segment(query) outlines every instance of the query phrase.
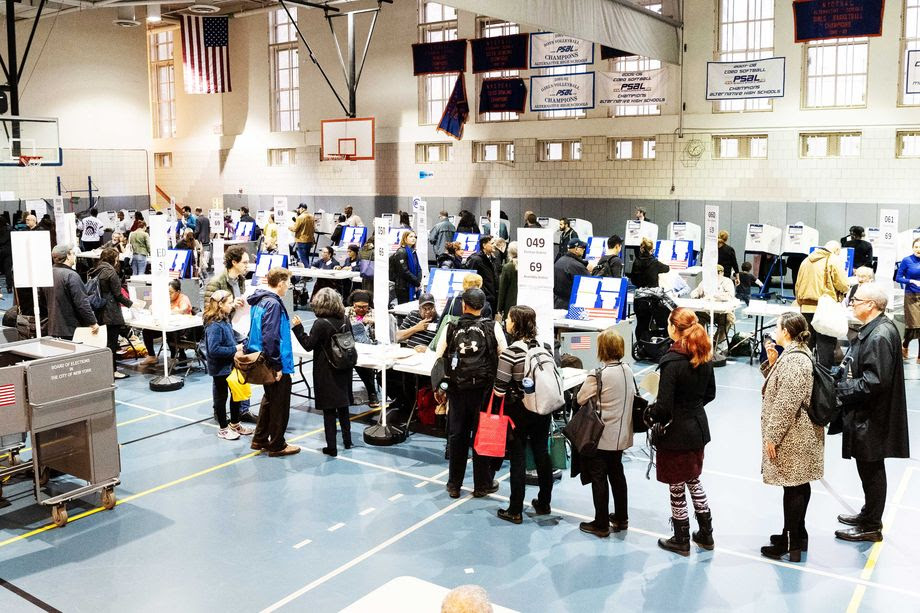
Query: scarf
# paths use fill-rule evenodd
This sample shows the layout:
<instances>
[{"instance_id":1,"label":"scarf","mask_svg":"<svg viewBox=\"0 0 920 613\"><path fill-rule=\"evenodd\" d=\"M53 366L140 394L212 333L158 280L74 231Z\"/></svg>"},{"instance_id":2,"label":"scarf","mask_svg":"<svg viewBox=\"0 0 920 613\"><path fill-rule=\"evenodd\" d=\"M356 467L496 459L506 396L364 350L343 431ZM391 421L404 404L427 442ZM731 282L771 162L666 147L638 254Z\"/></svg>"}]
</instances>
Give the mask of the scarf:
<instances>
[{"instance_id":1,"label":"scarf","mask_svg":"<svg viewBox=\"0 0 920 613\"><path fill-rule=\"evenodd\" d=\"M405 249L407 261L407 267L412 274L420 277L420 267L415 250L408 246ZM410 285L409 290L409 300L412 301L417 299L418 288Z\"/></svg>"}]
</instances>

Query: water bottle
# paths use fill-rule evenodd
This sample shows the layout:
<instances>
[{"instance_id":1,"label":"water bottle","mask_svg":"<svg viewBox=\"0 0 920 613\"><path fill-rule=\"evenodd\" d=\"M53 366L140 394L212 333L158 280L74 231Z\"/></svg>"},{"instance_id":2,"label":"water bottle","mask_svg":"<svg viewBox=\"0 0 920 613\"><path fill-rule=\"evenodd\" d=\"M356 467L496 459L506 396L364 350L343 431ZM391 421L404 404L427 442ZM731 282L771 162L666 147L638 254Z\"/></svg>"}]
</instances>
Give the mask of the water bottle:
<instances>
[{"instance_id":1,"label":"water bottle","mask_svg":"<svg viewBox=\"0 0 920 613\"><path fill-rule=\"evenodd\" d=\"M535 391L535 383L533 379L529 377L525 377L521 380L523 391L524 389L525 394L533 394Z\"/></svg>"}]
</instances>

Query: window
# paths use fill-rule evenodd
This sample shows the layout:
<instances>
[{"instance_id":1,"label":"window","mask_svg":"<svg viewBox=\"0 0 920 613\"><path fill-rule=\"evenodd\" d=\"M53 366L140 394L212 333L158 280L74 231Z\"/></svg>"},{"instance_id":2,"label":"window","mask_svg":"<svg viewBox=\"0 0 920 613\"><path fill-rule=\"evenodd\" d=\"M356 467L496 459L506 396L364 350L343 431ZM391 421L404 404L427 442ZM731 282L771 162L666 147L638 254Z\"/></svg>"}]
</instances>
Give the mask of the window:
<instances>
[{"instance_id":1,"label":"window","mask_svg":"<svg viewBox=\"0 0 920 613\"><path fill-rule=\"evenodd\" d=\"M291 148L268 149L268 165L274 167L292 166L295 164L296 154L296 149Z\"/></svg>"},{"instance_id":2,"label":"window","mask_svg":"<svg viewBox=\"0 0 920 613\"><path fill-rule=\"evenodd\" d=\"M155 168L160 169L167 169L172 167L172 156L171 152L163 152L161 153L155 153L154 156Z\"/></svg>"},{"instance_id":3,"label":"window","mask_svg":"<svg viewBox=\"0 0 920 613\"><path fill-rule=\"evenodd\" d=\"M563 110L545 111L540 113L540 119L552 119L575 118L585 117L586 113L585 109L574 109L570 110ZM562 75L587 72L587 65L579 65L577 66L556 67L544 68L542 74L547 75Z\"/></svg>"},{"instance_id":4,"label":"window","mask_svg":"<svg viewBox=\"0 0 920 613\"><path fill-rule=\"evenodd\" d=\"M717 36L718 47L715 56L716 61L746 61L774 57L774 0L719 0L719 20ZM751 99L747 100L732 100L715 102L714 107L717 112L731 112L755 110L769 110L773 107L771 99Z\"/></svg>"},{"instance_id":5,"label":"window","mask_svg":"<svg viewBox=\"0 0 920 613\"><path fill-rule=\"evenodd\" d=\"M480 38L505 36L520 33L520 28L518 24L486 17L481 17L476 21ZM483 122L494 121L515 121L519 119L519 114L515 112L491 112L479 114L479 120ZM520 70L502 70L483 73L477 76L477 91L481 91L481 84L483 79L487 78L510 77L516 77L520 75Z\"/></svg>"},{"instance_id":6,"label":"window","mask_svg":"<svg viewBox=\"0 0 920 613\"><path fill-rule=\"evenodd\" d=\"M905 158L920 157L920 132L916 131L898 131L896 141L896 156L899 158Z\"/></svg>"},{"instance_id":7,"label":"window","mask_svg":"<svg viewBox=\"0 0 920 613\"><path fill-rule=\"evenodd\" d=\"M473 147L473 162L514 162L514 146L512 142L474 142Z\"/></svg>"},{"instance_id":8,"label":"window","mask_svg":"<svg viewBox=\"0 0 920 613\"><path fill-rule=\"evenodd\" d=\"M804 158L855 157L860 156L860 145L861 133L800 133L800 156Z\"/></svg>"},{"instance_id":9,"label":"window","mask_svg":"<svg viewBox=\"0 0 920 613\"><path fill-rule=\"evenodd\" d=\"M170 138L176 136L176 96L175 91L174 30L154 31L149 34L151 88L153 100L152 108L153 112L153 124L154 138Z\"/></svg>"},{"instance_id":10,"label":"window","mask_svg":"<svg viewBox=\"0 0 920 613\"><path fill-rule=\"evenodd\" d=\"M767 135L732 135L730 136L719 136L713 137L713 158L718 159L767 159Z\"/></svg>"},{"instance_id":11,"label":"window","mask_svg":"<svg viewBox=\"0 0 920 613\"><path fill-rule=\"evenodd\" d=\"M447 74L424 75L420 77L420 100L419 109L420 125L438 124L455 85L457 77L456 72ZM421 1L419 8L419 42L425 43L457 40L457 15L455 9L434 2Z\"/></svg>"},{"instance_id":12,"label":"window","mask_svg":"<svg viewBox=\"0 0 920 613\"><path fill-rule=\"evenodd\" d=\"M451 143L416 143L416 164L447 162L453 160L453 151Z\"/></svg>"},{"instance_id":13,"label":"window","mask_svg":"<svg viewBox=\"0 0 920 613\"><path fill-rule=\"evenodd\" d=\"M271 80L270 88L271 102L271 131L287 132L300 130L298 40L295 27L285 10L281 8L269 12L269 45ZM296 20L296 13L291 14Z\"/></svg>"},{"instance_id":14,"label":"window","mask_svg":"<svg viewBox=\"0 0 920 613\"><path fill-rule=\"evenodd\" d=\"M866 104L868 58L868 38L856 38L834 39L808 42L804 45L805 59L805 85L804 108L849 107L860 107Z\"/></svg>"},{"instance_id":15,"label":"window","mask_svg":"<svg viewBox=\"0 0 920 613\"><path fill-rule=\"evenodd\" d=\"M538 141L539 161L576 161L581 160L581 140L561 140L559 141Z\"/></svg>"},{"instance_id":16,"label":"window","mask_svg":"<svg viewBox=\"0 0 920 613\"><path fill-rule=\"evenodd\" d=\"M900 72L900 79L899 98L902 105L920 105L920 94L906 94L904 81L906 72L907 52L913 50L920 50L920 0L904 0L904 17L903 32L901 41L902 53L902 66Z\"/></svg>"},{"instance_id":17,"label":"window","mask_svg":"<svg viewBox=\"0 0 920 613\"><path fill-rule=\"evenodd\" d=\"M607 160L651 160L656 158L656 138L607 138L607 145L608 149L607 156Z\"/></svg>"},{"instance_id":18,"label":"window","mask_svg":"<svg viewBox=\"0 0 920 613\"><path fill-rule=\"evenodd\" d=\"M661 61L641 56L629 56L610 60L611 70L618 72L624 72L654 70L662 67ZM660 105L617 105L609 112L614 116L628 116L661 115ZM637 3L651 11L662 13L662 4L660 0L642 0Z\"/></svg>"}]
</instances>

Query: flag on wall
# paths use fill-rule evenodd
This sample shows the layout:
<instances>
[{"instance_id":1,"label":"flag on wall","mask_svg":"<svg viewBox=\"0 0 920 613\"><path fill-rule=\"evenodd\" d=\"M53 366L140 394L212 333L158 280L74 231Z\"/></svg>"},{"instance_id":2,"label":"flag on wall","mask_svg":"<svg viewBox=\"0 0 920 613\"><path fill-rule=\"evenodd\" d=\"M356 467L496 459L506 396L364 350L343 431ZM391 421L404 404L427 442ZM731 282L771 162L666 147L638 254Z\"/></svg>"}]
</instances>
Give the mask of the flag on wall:
<instances>
[{"instance_id":1,"label":"flag on wall","mask_svg":"<svg viewBox=\"0 0 920 613\"><path fill-rule=\"evenodd\" d=\"M229 60L229 34L228 17L206 17L182 15L181 34L183 50L184 91L189 94L227 93L231 91Z\"/></svg>"},{"instance_id":2,"label":"flag on wall","mask_svg":"<svg viewBox=\"0 0 920 613\"><path fill-rule=\"evenodd\" d=\"M453 137L459 141L462 137L464 126L469 114L469 104L466 93L464 79L464 74L460 73L457 78L453 91L448 101L441 119L438 125L437 129Z\"/></svg>"}]
</instances>

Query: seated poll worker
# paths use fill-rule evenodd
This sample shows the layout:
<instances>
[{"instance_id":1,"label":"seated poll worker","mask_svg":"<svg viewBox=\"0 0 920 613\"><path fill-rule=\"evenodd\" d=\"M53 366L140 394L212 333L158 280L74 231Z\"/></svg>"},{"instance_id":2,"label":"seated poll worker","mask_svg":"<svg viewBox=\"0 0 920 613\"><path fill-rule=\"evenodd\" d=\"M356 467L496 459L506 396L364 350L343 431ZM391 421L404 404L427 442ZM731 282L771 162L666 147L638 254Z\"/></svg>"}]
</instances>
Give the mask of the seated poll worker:
<instances>
[{"instance_id":1,"label":"seated poll worker","mask_svg":"<svg viewBox=\"0 0 920 613\"><path fill-rule=\"evenodd\" d=\"M554 265L554 309L564 309L568 308L575 276L588 276L589 272L583 259L587 244L576 237L569 241L567 251L557 259Z\"/></svg>"},{"instance_id":2,"label":"seated poll worker","mask_svg":"<svg viewBox=\"0 0 920 613\"><path fill-rule=\"evenodd\" d=\"M712 295L707 295L703 283L693 290L690 296L695 299L709 299L720 302L728 302L735 299L735 289L734 282L724 274L726 269L721 265L717 265L716 289ZM715 323L717 327L714 342L717 347L723 341L728 342L728 328L735 323L735 316L733 312L728 313L715 313ZM708 324L710 320L709 311L697 311L696 315L702 325Z\"/></svg>"},{"instance_id":3,"label":"seated poll worker","mask_svg":"<svg viewBox=\"0 0 920 613\"><path fill-rule=\"evenodd\" d=\"M436 309L435 299L431 293L422 293L419 299L419 308L410 312L401 322L395 334L395 340L402 345L412 348L419 353L425 353L434 339L440 319ZM387 372L388 382L388 394L395 399L398 406L409 408L413 405L416 391L423 387L431 385L429 377L416 376L393 370Z\"/></svg>"},{"instance_id":4,"label":"seated poll worker","mask_svg":"<svg viewBox=\"0 0 920 613\"><path fill-rule=\"evenodd\" d=\"M188 297L181 292L181 282L177 279L170 279L168 287L170 302L170 314L188 315L192 313L192 306ZM158 362L154 344L156 340L162 338L162 333L155 330L143 329L142 334L143 341L148 355L140 364L145 365L152 365ZM178 343L184 331L167 332L166 337L171 359L176 359L179 353L178 348ZM186 358L184 351L179 358L183 362Z\"/></svg>"},{"instance_id":5,"label":"seated poll worker","mask_svg":"<svg viewBox=\"0 0 920 613\"><path fill-rule=\"evenodd\" d=\"M311 268L315 268L323 270L334 270L340 267L340 263L335 259L332 245L327 245L320 250L319 254L319 258L312 263ZM341 285L336 279L317 278L313 290L313 296L322 288L329 287L341 294Z\"/></svg>"}]
</instances>

